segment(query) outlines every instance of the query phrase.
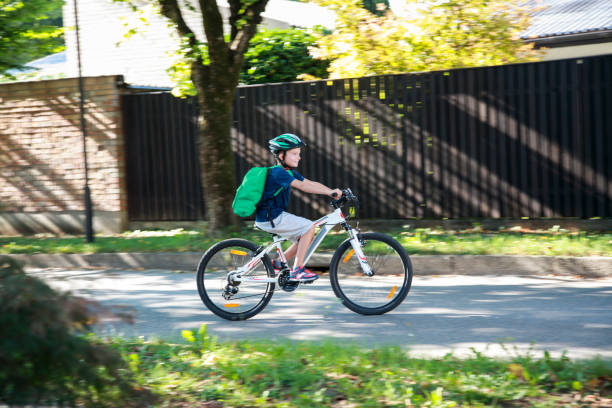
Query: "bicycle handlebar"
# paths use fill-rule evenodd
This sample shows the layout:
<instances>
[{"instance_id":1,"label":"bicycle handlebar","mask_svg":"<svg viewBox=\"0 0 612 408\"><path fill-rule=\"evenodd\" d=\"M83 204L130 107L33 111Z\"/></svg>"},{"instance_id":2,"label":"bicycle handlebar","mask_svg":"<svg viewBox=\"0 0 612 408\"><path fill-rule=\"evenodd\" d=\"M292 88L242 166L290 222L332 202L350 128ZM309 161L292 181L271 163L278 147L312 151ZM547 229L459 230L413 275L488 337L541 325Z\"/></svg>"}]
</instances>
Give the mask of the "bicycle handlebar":
<instances>
[{"instance_id":1,"label":"bicycle handlebar","mask_svg":"<svg viewBox=\"0 0 612 408\"><path fill-rule=\"evenodd\" d=\"M330 204L335 209L339 208L345 204L349 202L354 203L352 204L358 205L359 202L357 196L352 192L350 188L347 188L342 190L342 194L340 198L331 201Z\"/></svg>"}]
</instances>

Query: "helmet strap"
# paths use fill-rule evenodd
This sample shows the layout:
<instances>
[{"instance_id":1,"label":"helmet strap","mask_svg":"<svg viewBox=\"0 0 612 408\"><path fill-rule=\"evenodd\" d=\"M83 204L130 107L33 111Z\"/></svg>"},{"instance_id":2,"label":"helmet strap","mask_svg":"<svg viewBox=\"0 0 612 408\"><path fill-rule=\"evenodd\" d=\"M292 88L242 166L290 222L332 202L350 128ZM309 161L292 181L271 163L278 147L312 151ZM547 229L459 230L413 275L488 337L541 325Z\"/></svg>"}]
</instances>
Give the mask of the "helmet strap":
<instances>
[{"instance_id":1,"label":"helmet strap","mask_svg":"<svg viewBox=\"0 0 612 408\"><path fill-rule=\"evenodd\" d=\"M282 166L284 168L288 170L289 169L291 169L291 167L285 163L285 162L282 158L281 160L280 154L285 153L285 151L283 151L275 155L275 157Z\"/></svg>"}]
</instances>

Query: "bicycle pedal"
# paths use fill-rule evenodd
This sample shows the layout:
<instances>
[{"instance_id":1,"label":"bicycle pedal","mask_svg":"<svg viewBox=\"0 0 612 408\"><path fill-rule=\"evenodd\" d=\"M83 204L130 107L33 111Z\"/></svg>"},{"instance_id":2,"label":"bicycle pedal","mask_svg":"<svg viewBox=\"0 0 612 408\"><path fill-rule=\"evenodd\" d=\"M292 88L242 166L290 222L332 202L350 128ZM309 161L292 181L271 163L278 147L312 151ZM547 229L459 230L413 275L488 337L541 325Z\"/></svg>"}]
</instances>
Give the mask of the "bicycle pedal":
<instances>
[{"instance_id":1,"label":"bicycle pedal","mask_svg":"<svg viewBox=\"0 0 612 408\"><path fill-rule=\"evenodd\" d=\"M289 282L291 283L286 283L280 287L285 291L288 292L292 292L296 290L298 288L299 284L300 283L294 282Z\"/></svg>"}]
</instances>

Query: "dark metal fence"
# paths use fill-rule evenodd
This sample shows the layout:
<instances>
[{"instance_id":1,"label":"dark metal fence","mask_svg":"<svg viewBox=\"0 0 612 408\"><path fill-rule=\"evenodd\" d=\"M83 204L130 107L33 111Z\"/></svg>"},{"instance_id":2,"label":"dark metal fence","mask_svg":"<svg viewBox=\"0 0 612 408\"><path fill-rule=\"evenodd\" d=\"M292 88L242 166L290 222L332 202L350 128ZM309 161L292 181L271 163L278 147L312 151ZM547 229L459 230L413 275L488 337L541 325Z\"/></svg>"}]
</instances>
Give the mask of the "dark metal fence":
<instances>
[{"instance_id":1,"label":"dark metal fence","mask_svg":"<svg viewBox=\"0 0 612 408\"><path fill-rule=\"evenodd\" d=\"M240 87L235 104L233 135L237 157L237 173L242 176L250 166L267 162L266 139L284 132L297 133L309 142L299 169L305 176L332 186L353 188L362 200L361 215L368 218L559 217L611 217L612 211L612 55L599 57L402 75L389 75L352 79ZM299 194L291 209L312 218L327 210L324 202Z\"/></svg>"},{"instance_id":2,"label":"dark metal fence","mask_svg":"<svg viewBox=\"0 0 612 408\"><path fill-rule=\"evenodd\" d=\"M128 217L130 221L149 221L194 220L202 218L204 214L200 169L197 153L197 105L192 101L175 98L169 93L122 95L122 104L124 124L128 205Z\"/></svg>"},{"instance_id":3,"label":"dark metal fence","mask_svg":"<svg viewBox=\"0 0 612 408\"><path fill-rule=\"evenodd\" d=\"M351 79L245 86L238 89L234 107L233 142L238 182L251 166L272 163L266 147L270 137L286 132L297 133L309 142L298 171L308 178L336 187L351 187L361 198L360 215L365 218L429 218L612 217L612 59L612 55L578 59L414 74L389 75ZM328 211L325 200L295 191L290 210L311 218ZM194 105L173 98L172 114L140 106L138 113L147 117L174 116L185 123L193 123ZM176 138L183 131L169 118L170 123L156 127L171 126ZM142 141L132 140L132 150L150 143L145 135ZM190 205L198 216L202 213L201 201L192 201ZM158 174L153 179L176 180L171 174ZM185 148L181 153L195 158L195 152ZM201 200L194 192L188 199Z\"/></svg>"}]
</instances>

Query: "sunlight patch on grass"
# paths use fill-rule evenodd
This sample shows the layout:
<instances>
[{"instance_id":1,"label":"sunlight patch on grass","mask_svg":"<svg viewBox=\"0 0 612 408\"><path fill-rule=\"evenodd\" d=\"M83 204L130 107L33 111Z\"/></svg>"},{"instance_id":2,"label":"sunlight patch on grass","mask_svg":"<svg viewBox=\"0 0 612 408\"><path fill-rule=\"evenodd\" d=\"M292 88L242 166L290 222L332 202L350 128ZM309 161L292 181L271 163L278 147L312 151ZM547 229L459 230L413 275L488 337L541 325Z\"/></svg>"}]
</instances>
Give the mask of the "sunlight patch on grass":
<instances>
[{"instance_id":1,"label":"sunlight patch on grass","mask_svg":"<svg viewBox=\"0 0 612 408\"><path fill-rule=\"evenodd\" d=\"M544 231L526 231L514 228L497 231L485 231L479 228L457 231L423 228L397 228L379 231L392 236L400 242L410 255L530 255L553 256L612 256L612 233L578 232L570 232L562 229L554 228ZM218 241L230 238L240 238L263 244L271 242L270 235L261 231L246 227L239 229L228 229L213 233L198 229L188 230L180 228L169 230L138 230L110 236L96 236L94 243L86 243L82 237L72 237L68 236L0 237L0 254L63 253L145 252L203 252ZM319 251L333 252L347 237L344 231L337 229L327 236L320 246Z\"/></svg>"},{"instance_id":2,"label":"sunlight patch on grass","mask_svg":"<svg viewBox=\"0 0 612 408\"><path fill-rule=\"evenodd\" d=\"M198 331L183 331L184 344L172 344L159 340L149 342L141 340L113 340L114 346L139 363L133 368L142 385L149 387L167 404L182 402L193 404L216 401L223 406L243 407L390 406L442 407L533 406L557 406L559 402L569 401L569 407L578 407L590 400L608 401L612 390L612 362L602 360L572 361L564 355L555 359L546 352L540 357L535 357L532 351L521 355L502 345L508 353L507 358L492 358L475 351L465 359L448 354L441 358L413 358L408 350L395 346L365 348L357 345L327 341L320 342L252 341L220 342L206 334L206 327L202 326Z\"/></svg>"}]
</instances>

